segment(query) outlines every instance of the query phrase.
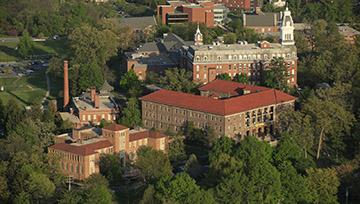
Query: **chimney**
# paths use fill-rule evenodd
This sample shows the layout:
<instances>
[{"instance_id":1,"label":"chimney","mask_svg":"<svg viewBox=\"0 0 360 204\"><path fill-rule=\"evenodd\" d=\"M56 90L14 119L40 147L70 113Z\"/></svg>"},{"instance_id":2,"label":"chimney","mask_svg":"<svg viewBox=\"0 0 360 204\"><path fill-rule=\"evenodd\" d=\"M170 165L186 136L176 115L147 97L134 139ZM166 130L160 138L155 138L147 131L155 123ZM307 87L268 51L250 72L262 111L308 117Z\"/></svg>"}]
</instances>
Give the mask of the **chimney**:
<instances>
[{"instance_id":1,"label":"chimney","mask_svg":"<svg viewBox=\"0 0 360 204\"><path fill-rule=\"evenodd\" d=\"M99 96L95 94L94 101L94 106L97 110L100 106L100 100Z\"/></svg>"},{"instance_id":2,"label":"chimney","mask_svg":"<svg viewBox=\"0 0 360 204\"><path fill-rule=\"evenodd\" d=\"M64 61L64 65L63 69L64 73L64 84L62 85L64 85L63 89L64 87L63 94L64 94L63 99L63 107L66 108L68 106L69 102L69 88L68 71L68 61Z\"/></svg>"},{"instance_id":3,"label":"chimney","mask_svg":"<svg viewBox=\"0 0 360 204\"><path fill-rule=\"evenodd\" d=\"M95 102L96 90L96 88L95 87L91 87L90 91L91 99L92 102Z\"/></svg>"}]
</instances>

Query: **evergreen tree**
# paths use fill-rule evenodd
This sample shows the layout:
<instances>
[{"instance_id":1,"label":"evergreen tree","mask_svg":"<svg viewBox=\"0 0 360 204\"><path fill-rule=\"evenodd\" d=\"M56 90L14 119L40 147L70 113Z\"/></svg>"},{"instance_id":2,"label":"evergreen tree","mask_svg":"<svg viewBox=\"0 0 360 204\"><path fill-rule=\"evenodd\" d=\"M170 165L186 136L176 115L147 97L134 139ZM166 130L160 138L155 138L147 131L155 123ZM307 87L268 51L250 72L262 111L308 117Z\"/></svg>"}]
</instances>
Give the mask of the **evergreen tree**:
<instances>
[{"instance_id":1,"label":"evergreen tree","mask_svg":"<svg viewBox=\"0 0 360 204\"><path fill-rule=\"evenodd\" d=\"M20 56L24 58L29 56L34 48L34 43L31 37L27 31L24 31L19 43L18 47L18 51L20 55Z\"/></svg>"},{"instance_id":2,"label":"evergreen tree","mask_svg":"<svg viewBox=\"0 0 360 204\"><path fill-rule=\"evenodd\" d=\"M125 109L123 109L123 114L120 120L120 123L132 128L137 126L141 125L141 113L140 111L138 102L136 98L130 98Z\"/></svg>"}]
</instances>

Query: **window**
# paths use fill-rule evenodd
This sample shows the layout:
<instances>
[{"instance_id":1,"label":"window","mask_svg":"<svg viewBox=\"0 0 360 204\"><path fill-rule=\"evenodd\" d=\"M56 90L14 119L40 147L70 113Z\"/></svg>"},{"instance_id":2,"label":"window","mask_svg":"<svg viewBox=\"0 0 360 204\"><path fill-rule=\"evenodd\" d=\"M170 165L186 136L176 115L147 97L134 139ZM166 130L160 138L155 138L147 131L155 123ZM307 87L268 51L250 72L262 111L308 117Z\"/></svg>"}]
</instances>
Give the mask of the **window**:
<instances>
[{"instance_id":1,"label":"window","mask_svg":"<svg viewBox=\"0 0 360 204\"><path fill-rule=\"evenodd\" d=\"M199 65L196 65L196 72L199 72Z\"/></svg>"},{"instance_id":2,"label":"window","mask_svg":"<svg viewBox=\"0 0 360 204\"><path fill-rule=\"evenodd\" d=\"M196 79L199 79L199 74L196 74Z\"/></svg>"}]
</instances>

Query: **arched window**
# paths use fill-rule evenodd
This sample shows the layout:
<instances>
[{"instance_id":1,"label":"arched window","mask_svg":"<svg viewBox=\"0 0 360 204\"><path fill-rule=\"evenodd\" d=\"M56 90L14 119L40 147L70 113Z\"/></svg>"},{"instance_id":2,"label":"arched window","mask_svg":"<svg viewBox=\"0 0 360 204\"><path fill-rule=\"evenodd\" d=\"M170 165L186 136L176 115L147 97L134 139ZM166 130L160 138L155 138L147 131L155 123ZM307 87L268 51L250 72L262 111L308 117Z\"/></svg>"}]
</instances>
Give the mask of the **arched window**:
<instances>
[{"instance_id":1,"label":"arched window","mask_svg":"<svg viewBox=\"0 0 360 204\"><path fill-rule=\"evenodd\" d=\"M198 56L196 56L196 61L200 61L200 57Z\"/></svg>"},{"instance_id":2,"label":"arched window","mask_svg":"<svg viewBox=\"0 0 360 204\"><path fill-rule=\"evenodd\" d=\"M206 56L204 56L204 61L207 61L208 59L208 57Z\"/></svg>"}]
</instances>

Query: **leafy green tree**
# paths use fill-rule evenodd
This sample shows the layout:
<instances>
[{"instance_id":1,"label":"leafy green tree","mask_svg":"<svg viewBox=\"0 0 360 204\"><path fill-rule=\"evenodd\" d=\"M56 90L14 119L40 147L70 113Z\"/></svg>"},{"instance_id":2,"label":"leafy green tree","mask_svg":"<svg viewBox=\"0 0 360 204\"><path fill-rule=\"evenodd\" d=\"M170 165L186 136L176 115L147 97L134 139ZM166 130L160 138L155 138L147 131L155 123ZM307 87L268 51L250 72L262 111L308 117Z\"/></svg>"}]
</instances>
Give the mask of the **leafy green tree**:
<instances>
[{"instance_id":1,"label":"leafy green tree","mask_svg":"<svg viewBox=\"0 0 360 204\"><path fill-rule=\"evenodd\" d=\"M217 185L214 191L214 195L215 199L218 203L231 204L238 204L243 203L246 197L246 184L248 183L248 179L242 172L238 172L230 175Z\"/></svg>"},{"instance_id":2,"label":"leafy green tree","mask_svg":"<svg viewBox=\"0 0 360 204\"><path fill-rule=\"evenodd\" d=\"M69 35L69 42L70 48L74 56L74 64L88 64L95 63L101 66L105 65L106 61L111 57L116 54L117 50L118 43L117 42L118 38L112 31L108 30L99 30L95 28L88 25L84 25L77 28Z\"/></svg>"},{"instance_id":3,"label":"leafy green tree","mask_svg":"<svg viewBox=\"0 0 360 204\"><path fill-rule=\"evenodd\" d=\"M100 168L100 173L105 176L110 183L115 184L121 181L123 172L123 165L119 156L120 155L115 154L111 155L105 154L107 155L101 155L99 164Z\"/></svg>"},{"instance_id":4,"label":"leafy green tree","mask_svg":"<svg viewBox=\"0 0 360 204\"><path fill-rule=\"evenodd\" d=\"M10 194L9 188L8 183L7 185L8 180L6 175L7 171L8 162L4 161L0 161L0 201L5 201L9 198Z\"/></svg>"},{"instance_id":5,"label":"leafy green tree","mask_svg":"<svg viewBox=\"0 0 360 204\"><path fill-rule=\"evenodd\" d=\"M311 192L308 185L307 181L302 175L298 174L296 170L291 164L289 161L284 161L286 162L281 163L278 167L281 177L281 186L283 197L283 202L286 203L311 203L312 201Z\"/></svg>"},{"instance_id":6,"label":"leafy green tree","mask_svg":"<svg viewBox=\"0 0 360 204\"><path fill-rule=\"evenodd\" d=\"M142 199L140 202L140 204L154 204L158 203L155 197L155 193L156 193L155 189L153 185L149 185L144 192Z\"/></svg>"},{"instance_id":7,"label":"leafy green tree","mask_svg":"<svg viewBox=\"0 0 360 204\"><path fill-rule=\"evenodd\" d=\"M141 114L138 102L136 98L130 98L125 109L123 109L123 114L120 120L120 123L132 128L140 125L141 123Z\"/></svg>"},{"instance_id":8,"label":"leafy green tree","mask_svg":"<svg viewBox=\"0 0 360 204\"><path fill-rule=\"evenodd\" d=\"M166 178L161 179L156 185L156 197L162 202L174 202L188 204L213 203L215 203L214 199L211 194L201 189L196 183L187 173L181 173L170 179Z\"/></svg>"},{"instance_id":9,"label":"leafy green tree","mask_svg":"<svg viewBox=\"0 0 360 204\"><path fill-rule=\"evenodd\" d=\"M237 37L235 33L228 33L223 36L224 40L224 43L227 44L232 44L236 43Z\"/></svg>"},{"instance_id":10,"label":"leafy green tree","mask_svg":"<svg viewBox=\"0 0 360 204\"><path fill-rule=\"evenodd\" d=\"M287 135L293 139L297 144L299 148L300 146L303 150L305 158L308 158L308 153L312 148L314 144L314 131L313 127L311 123L311 117L299 111L289 110L283 110L279 115L279 119L277 125L277 129L278 134L283 135L283 134Z\"/></svg>"},{"instance_id":11,"label":"leafy green tree","mask_svg":"<svg viewBox=\"0 0 360 204\"><path fill-rule=\"evenodd\" d=\"M85 203L94 204L102 203L105 204L109 204L113 203L112 196L112 195L107 186L101 185L95 185L95 186L91 188L86 191L86 195L84 201Z\"/></svg>"},{"instance_id":12,"label":"leafy green tree","mask_svg":"<svg viewBox=\"0 0 360 204\"><path fill-rule=\"evenodd\" d=\"M184 139L182 136L178 135L172 137L170 142L169 145L169 149L168 153L170 161L176 163L180 161L182 161L186 159L186 154L185 150Z\"/></svg>"},{"instance_id":13,"label":"leafy green tree","mask_svg":"<svg viewBox=\"0 0 360 204\"><path fill-rule=\"evenodd\" d=\"M191 154L185 164L185 170L192 178L196 178L200 176L201 170L201 165L199 163L195 154Z\"/></svg>"},{"instance_id":14,"label":"leafy green tree","mask_svg":"<svg viewBox=\"0 0 360 204\"><path fill-rule=\"evenodd\" d=\"M172 90L175 91L181 91L187 93L195 92L194 91L195 87L196 89L196 84L193 83L192 78L192 73L184 69L172 68L173 69L169 69L165 70L165 72L164 76L160 78L159 83L160 86L166 89Z\"/></svg>"},{"instance_id":15,"label":"leafy green tree","mask_svg":"<svg viewBox=\"0 0 360 204\"><path fill-rule=\"evenodd\" d=\"M28 193L24 192L21 192L17 195L16 195L13 201L14 204L29 204L31 203L30 201L30 197L29 199L30 195Z\"/></svg>"},{"instance_id":16,"label":"leafy green tree","mask_svg":"<svg viewBox=\"0 0 360 204\"><path fill-rule=\"evenodd\" d=\"M287 91L289 87L287 82L288 78L288 72L286 68L285 63L283 58L275 58L271 60L268 70L265 71L265 74L264 79L265 77L264 84L265 86L281 90L283 90Z\"/></svg>"},{"instance_id":17,"label":"leafy green tree","mask_svg":"<svg viewBox=\"0 0 360 204\"><path fill-rule=\"evenodd\" d=\"M20 55L20 56L24 58L29 56L33 50L34 48L34 43L31 37L27 31L24 31L19 43L18 47L18 51Z\"/></svg>"},{"instance_id":18,"label":"leafy green tree","mask_svg":"<svg viewBox=\"0 0 360 204\"><path fill-rule=\"evenodd\" d=\"M28 191L33 199L36 200L40 200L47 199L51 197L55 191L55 186L46 175L41 173L34 172L30 174L29 177L27 185Z\"/></svg>"},{"instance_id":19,"label":"leafy green tree","mask_svg":"<svg viewBox=\"0 0 360 204\"><path fill-rule=\"evenodd\" d=\"M146 180L146 181L151 182L153 182L157 180L162 177L171 176L172 174L172 168L169 160L167 156L162 151L154 150L149 147L147 147L143 146L138 149L137 154L137 160L135 161L135 165L141 170L142 174Z\"/></svg>"},{"instance_id":20,"label":"leafy green tree","mask_svg":"<svg viewBox=\"0 0 360 204\"><path fill-rule=\"evenodd\" d=\"M216 78L217 79L229 81L231 81L231 77L228 75L230 74L224 73L217 75Z\"/></svg>"},{"instance_id":21,"label":"leafy green tree","mask_svg":"<svg viewBox=\"0 0 360 204\"><path fill-rule=\"evenodd\" d=\"M309 184L309 189L312 189L312 195L314 199L313 203L320 204L327 204L338 203L336 194L337 194L340 183L339 179L335 170L327 168L328 169L319 169L311 168L307 170L307 178L306 178Z\"/></svg>"},{"instance_id":22,"label":"leafy green tree","mask_svg":"<svg viewBox=\"0 0 360 204\"><path fill-rule=\"evenodd\" d=\"M240 73L241 74L236 74L233 79L233 81L238 82L244 84L249 84L249 82L250 82L248 77L244 74Z\"/></svg>"},{"instance_id":23,"label":"leafy green tree","mask_svg":"<svg viewBox=\"0 0 360 204\"><path fill-rule=\"evenodd\" d=\"M10 131L14 130L17 124L23 119L22 117L23 111L19 105L15 100L11 99L10 99L5 109L4 110L4 121L5 133L9 133Z\"/></svg>"},{"instance_id":24,"label":"leafy green tree","mask_svg":"<svg viewBox=\"0 0 360 204\"><path fill-rule=\"evenodd\" d=\"M237 151L236 156L239 161L243 162L244 166L243 170L249 181L246 187L248 189L246 195L245 202L263 203L278 203L281 199L281 187L280 174L277 169L273 166L271 162L272 156L272 148L268 144L259 141L253 137L247 137L241 142Z\"/></svg>"},{"instance_id":25,"label":"leafy green tree","mask_svg":"<svg viewBox=\"0 0 360 204\"><path fill-rule=\"evenodd\" d=\"M332 148L338 151L343 149L343 145L341 137L343 132L348 132L352 125L354 120L354 116L349 112L339 105L331 101L324 101L316 97L310 97L304 106L304 112L308 114L312 118L312 122L317 133L317 148L316 158L319 159L322 150L324 145L324 141L328 141L325 144L332 146Z\"/></svg>"},{"instance_id":26,"label":"leafy green tree","mask_svg":"<svg viewBox=\"0 0 360 204\"><path fill-rule=\"evenodd\" d=\"M93 62L93 63L88 64L84 64L80 65L78 83L78 88L80 92L86 91L88 89L92 87L96 87L98 90L104 83L104 77L103 72L101 68L98 64Z\"/></svg>"},{"instance_id":27,"label":"leafy green tree","mask_svg":"<svg viewBox=\"0 0 360 204\"><path fill-rule=\"evenodd\" d=\"M124 74L121 78L120 82L120 86L122 90L126 91L127 94L131 97L137 97L141 95L142 91L142 84L140 80L138 78L133 70L130 70Z\"/></svg>"},{"instance_id":28,"label":"leafy green tree","mask_svg":"<svg viewBox=\"0 0 360 204\"><path fill-rule=\"evenodd\" d=\"M65 191L59 200L59 204L76 204L81 203L81 199L82 199L81 195L79 191Z\"/></svg>"}]
</instances>

